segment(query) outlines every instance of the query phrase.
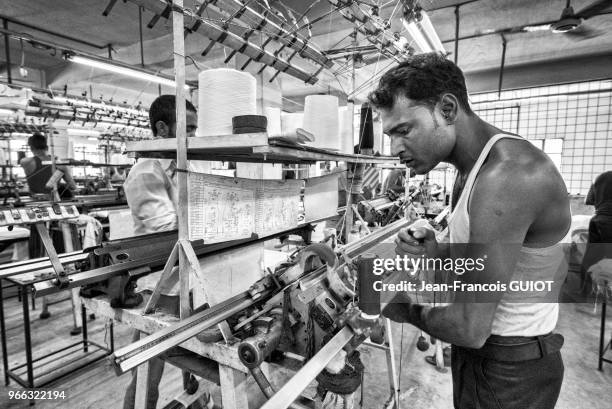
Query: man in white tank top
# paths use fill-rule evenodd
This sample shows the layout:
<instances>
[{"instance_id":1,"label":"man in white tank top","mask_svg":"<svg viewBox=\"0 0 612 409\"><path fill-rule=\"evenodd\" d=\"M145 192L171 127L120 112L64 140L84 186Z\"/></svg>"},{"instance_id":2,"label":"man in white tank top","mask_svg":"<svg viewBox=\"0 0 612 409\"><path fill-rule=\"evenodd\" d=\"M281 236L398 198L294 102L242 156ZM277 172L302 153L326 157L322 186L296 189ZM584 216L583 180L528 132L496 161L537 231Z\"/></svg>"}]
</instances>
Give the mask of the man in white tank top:
<instances>
[{"instance_id":1,"label":"man in white tank top","mask_svg":"<svg viewBox=\"0 0 612 409\"><path fill-rule=\"evenodd\" d=\"M485 259L483 271L451 274L460 286L475 284L496 284L498 289L484 293L455 292L454 302L445 306L432 307L416 304L404 293L397 293L382 311L385 316L397 322L409 322L437 338L452 344L452 361L454 404L455 408L554 408L563 378L563 364L560 353L563 337L553 333L558 315L557 297L564 269L563 254L559 243L569 229L571 218L566 187L554 164L544 153L520 137L507 134L481 119L470 108L463 74L457 66L439 53L415 55L389 71L381 78L379 86L368 98L380 113L385 133L391 137L392 154L399 156L405 165L420 174L426 174L441 162L452 163L458 171L453 194L453 213L449 221L450 243L438 243L433 232L424 228L408 228L398 233L396 253L401 256L456 259L459 246L465 259ZM532 283L537 281L554 283L545 291L507 291L510 282Z\"/></svg>"}]
</instances>

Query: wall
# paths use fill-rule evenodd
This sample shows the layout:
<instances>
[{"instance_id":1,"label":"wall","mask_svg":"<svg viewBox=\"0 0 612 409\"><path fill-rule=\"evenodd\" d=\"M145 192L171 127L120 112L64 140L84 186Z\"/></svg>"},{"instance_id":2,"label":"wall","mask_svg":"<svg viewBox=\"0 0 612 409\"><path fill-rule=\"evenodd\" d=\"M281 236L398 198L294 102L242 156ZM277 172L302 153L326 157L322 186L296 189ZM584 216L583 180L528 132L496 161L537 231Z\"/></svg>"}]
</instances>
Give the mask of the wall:
<instances>
[{"instance_id":1,"label":"wall","mask_svg":"<svg viewBox=\"0 0 612 409\"><path fill-rule=\"evenodd\" d=\"M474 110L486 120L507 131L516 132L522 136L531 140L562 139L560 170L570 193L585 195L596 176L607 170L612 169L612 79L523 89L502 92L499 100L497 93L488 93L472 95L471 100Z\"/></svg>"}]
</instances>

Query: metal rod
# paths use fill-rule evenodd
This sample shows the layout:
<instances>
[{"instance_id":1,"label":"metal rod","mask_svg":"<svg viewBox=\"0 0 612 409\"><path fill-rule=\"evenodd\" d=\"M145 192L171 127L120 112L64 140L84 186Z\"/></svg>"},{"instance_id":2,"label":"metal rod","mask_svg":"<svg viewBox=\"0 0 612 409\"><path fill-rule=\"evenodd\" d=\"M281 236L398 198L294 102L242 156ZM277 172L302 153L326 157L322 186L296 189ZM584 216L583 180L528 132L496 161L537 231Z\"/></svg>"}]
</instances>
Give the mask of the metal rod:
<instances>
[{"instance_id":1,"label":"metal rod","mask_svg":"<svg viewBox=\"0 0 612 409\"><path fill-rule=\"evenodd\" d=\"M113 320L110 320L110 327L109 331L110 339L110 352L113 353L114 353L115 348L114 341L114 324Z\"/></svg>"},{"instance_id":2,"label":"metal rod","mask_svg":"<svg viewBox=\"0 0 612 409\"><path fill-rule=\"evenodd\" d=\"M251 298L248 292L243 292L200 313L191 316L177 323L118 350L114 354L112 360L118 373L122 373L138 366L152 358L157 356L171 348L180 344L204 330L209 328L230 317L236 313L254 304L256 301Z\"/></svg>"},{"instance_id":3,"label":"metal rod","mask_svg":"<svg viewBox=\"0 0 612 409\"><path fill-rule=\"evenodd\" d=\"M145 66L144 59L144 54L143 35L143 31L142 12L143 8L142 6L138 6L139 24L139 34L140 52L141 66L143 67Z\"/></svg>"},{"instance_id":4,"label":"metal rod","mask_svg":"<svg viewBox=\"0 0 612 409\"><path fill-rule=\"evenodd\" d=\"M275 392L272 386L267 378L259 366L252 368L250 368L250 372L256 382L264 394L267 398L271 398ZM295 409L306 409L308 408L298 403L293 402L288 408Z\"/></svg>"},{"instance_id":5,"label":"metal rod","mask_svg":"<svg viewBox=\"0 0 612 409\"><path fill-rule=\"evenodd\" d=\"M283 409L287 408L298 398L301 393L315 378L325 367L331 360L353 337L354 333L350 327L345 326L311 359L268 401L260 409Z\"/></svg>"},{"instance_id":6,"label":"metal rod","mask_svg":"<svg viewBox=\"0 0 612 409\"><path fill-rule=\"evenodd\" d=\"M7 82L12 85L12 75L11 64L10 53L9 36L6 31L4 33L4 34L5 51L7 68ZM8 30L8 24L7 19L3 18L3 27L5 29L3 30Z\"/></svg>"},{"instance_id":7,"label":"metal rod","mask_svg":"<svg viewBox=\"0 0 612 409\"><path fill-rule=\"evenodd\" d=\"M458 57L459 37L459 26L460 22L459 9L460 5L455 6L455 42L454 61L457 66L458 62Z\"/></svg>"},{"instance_id":8,"label":"metal rod","mask_svg":"<svg viewBox=\"0 0 612 409\"><path fill-rule=\"evenodd\" d=\"M499 77L498 90L498 98L500 98L502 89L503 77L505 63L505 59L507 46L507 41L504 35L502 34L501 33L502 43L502 55L500 69Z\"/></svg>"},{"instance_id":9,"label":"metal rod","mask_svg":"<svg viewBox=\"0 0 612 409\"><path fill-rule=\"evenodd\" d=\"M30 335L31 328L28 304L28 286L22 286L21 290L22 292L22 304L23 310L24 328L25 348L27 368L27 383L29 388L34 388L34 381L32 356L31 333Z\"/></svg>"},{"instance_id":10,"label":"metal rod","mask_svg":"<svg viewBox=\"0 0 612 409\"><path fill-rule=\"evenodd\" d=\"M116 4L117 0L110 0L107 6L103 12L102 15L106 17L110 14L111 11L115 4Z\"/></svg>"},{"instance_id":11,"label":"metal rod","mask_svg":"<svg viewBox=\"0 0 612 409\"><path fill-rule=\"evenodd\" d=\"M0 279L33 271L41 272L40 270L52 268L52 264L48 257L8 264L0 268ZM83 261L87 259L89 255L84 253L80 252L68 253L57 255L61 264L68 264Z\"/></svg>"},{"instance_id":12,"label":"metal rod","mask_svg":"<svg viewBox=\"0 0 612 409\"><path fill-rule=\"evenodd\" d=\"M83 352L87 353L88 351L88 332L87 323L86 310L85 306L82 302L81 304L81 308L82 326L82 336L83 348Z\"/></svg>"},{"instance_id":13,"label":"metal rod","mask_svg":"<svg viewBox=\"0 0 612 409\"><path fill-rule=\"evenodd\" d=\"M605 350L604 352L605 334L606 312L606 300L604 299L602 303L600 333L599 357L598 368L599 371L602 371L602 366Z\"/></svg>"},{"instance_id":14,"label":"metal rod","mask_svg":"<svg viewBox=\"0 0 612 409\"><path fill-rule=\"evenodd\" d=\"M39 26L28 24L12 18L4 16L0 16L3 19L14 24L32 29L38 31L42 33L47 34L60 38L85 45L94 48L103 49L107 46L101 45L96 44L80 39L70 36L52 31L45 29L40 28Z\"/></svg>"},{"instance_id":15,"label":"metal rod","mask_svg":"<svg viewBox=\"0 0 612 409\"><path fill-rule=\"evenodd\" d=\"M7 342L7 337L5 324L4 307L3 288L2 284L2 280L0 277L0 331L1 331L0 335L2 351L3 366L5 377L5 386L9 386L8 367Z\"/></svg>"}]
</instances>

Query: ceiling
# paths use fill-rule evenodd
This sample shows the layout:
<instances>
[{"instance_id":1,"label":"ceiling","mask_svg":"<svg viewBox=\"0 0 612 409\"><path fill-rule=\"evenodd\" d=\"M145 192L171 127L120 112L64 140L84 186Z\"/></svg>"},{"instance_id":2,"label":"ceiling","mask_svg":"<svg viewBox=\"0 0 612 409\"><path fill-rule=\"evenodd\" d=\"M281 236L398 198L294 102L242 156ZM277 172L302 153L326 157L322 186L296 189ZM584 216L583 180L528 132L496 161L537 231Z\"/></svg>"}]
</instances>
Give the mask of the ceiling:
<instances>
[{"instance_id":1,"label":"ceiling","mask_svg":"<svg viewBox=\"0 0 612 409\"><path fill-rule=\"evenodd\" d=\"M141 65L139 26L139 7L132 2L118 1L107 18L101 15L109 2L98 0L3 0L0 5L0 17L5 17L8 30L29 34L35 38L106 57L110 54L113 59L135 65ZM612 0L603 13L582 22L596 36L584 38L546 31L505 34L506 48L503 88L510 88L556 82L565 82L612 76ZM141 100L145 105L159 93L158 86L66 62L52 49L34 49L29 43L11 39L9 43L13 81L29 86L60 90L66 87L71 94L87 94L134 104ZM490 30L495 30L559 19L567 0L421 0L420 4L427 12L451 59L455 59L456 9L459 14L459 37L469 37ZM392 62L381 57L378 62L356 70L354 86L349 71L339 76L325 69L316 85L307 85L282 73L276 82L282 90L286 109L297 110L306 94L326 92L363 99L378 77ZM502 55L502 35L495 34L462 39L458 43L457 62L467 75L469 89L475 92L497 89ZM312 43L322 50L352 45L348 37L354 26L337 12L330 13L332 7L328 1L270 0L270 4L286 15L289 8L298 17L311 6L307 14L311 22L320 15L325 17L312 25ZM145 26L154 15L148 11L142 11L143 26L142 59L146 68L171 75L173 66L172 33L171 22L161 19L151 30ZM187 79L196 80L198 71L206 68L224 66L224 59L230 51L217 44L205 58L200 55L210 41L196 32L185 39L186 52L195 62L187 59ZM397 0L366 0L381 5L380 16L390 19L390 30L406 34L400 21L401 7L396 8ZM0 81L6 81L6 58L4 44L0 42ZM578 12L595 0L573 0L570 5ZM22 56L29 73L25 78L20 78L19 72ZM193 7L201 0L184 0L185 7ZM357 40L361 46L369 42L360 35ZM266 79L275 73L272 69L266 69ZM251 64L249 70L258 71L258 64ZM162 93L173 92L171 88L162 88ZM229 65L235 67L237 63L230 60ZM252 4L266 0L250 0ZM218 0L220 5L229 0Z\"/></svg>"}]
</instances>

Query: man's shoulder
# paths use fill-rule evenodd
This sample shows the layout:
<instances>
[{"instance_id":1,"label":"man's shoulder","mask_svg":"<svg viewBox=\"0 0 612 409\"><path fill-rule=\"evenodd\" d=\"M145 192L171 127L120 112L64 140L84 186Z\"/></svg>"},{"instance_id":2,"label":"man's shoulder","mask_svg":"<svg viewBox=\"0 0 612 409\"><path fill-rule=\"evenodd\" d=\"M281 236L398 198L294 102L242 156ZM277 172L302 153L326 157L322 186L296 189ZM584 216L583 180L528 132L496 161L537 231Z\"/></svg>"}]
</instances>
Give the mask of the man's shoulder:
<instances>
[{"instance_id":1,"label":"man's shoulder","mask_svg":"<svg viewBox=\"0 0 612 409\"><path fill-rule=\"evenodd\" d=\"M21 159L19 163L23 166L29 164L34 163L34 157L25 157Z\"/></svg>"},{"instance_id":2,"label":"man's shoulder","mask_svg":"<svg viewBox=\"0 0 612 409\"><path fill-rule=\"evenodd\" d=\"M136 162L132 167L125 181L126 185L127 184L143 175L152 176L158 173L161 177L164 172L162 167L159 161L155 159L144 159Z\"/></svg>"},{"instance_id":3,"label":"man's shoulder","mask_svg":"<svg viewBox=\"0 0 612 409\"><path fill-rule=\"evenodd\" d=\"M562 181L560 173L548 155L527 140L523 140L506 138L499 141L494 145L487 161L482 170L482 175L495 179L498 183L511 185L524 184L526 189L539 189L545 186L559 186L559 181Z\"/></svg>"},{"instance_id":4,"label":"man's shoulder","mask_svg":"<svg viewBox=\"0 0 612 409\"><path fill-rule=\"evenodd\" d=\"M162 167L158 159L140 159L133 165L129 173L128 178L130 174L131 175L137 175L142 173L146 173L159 171L163 171Z\"/></svg>"}]
</instances>

